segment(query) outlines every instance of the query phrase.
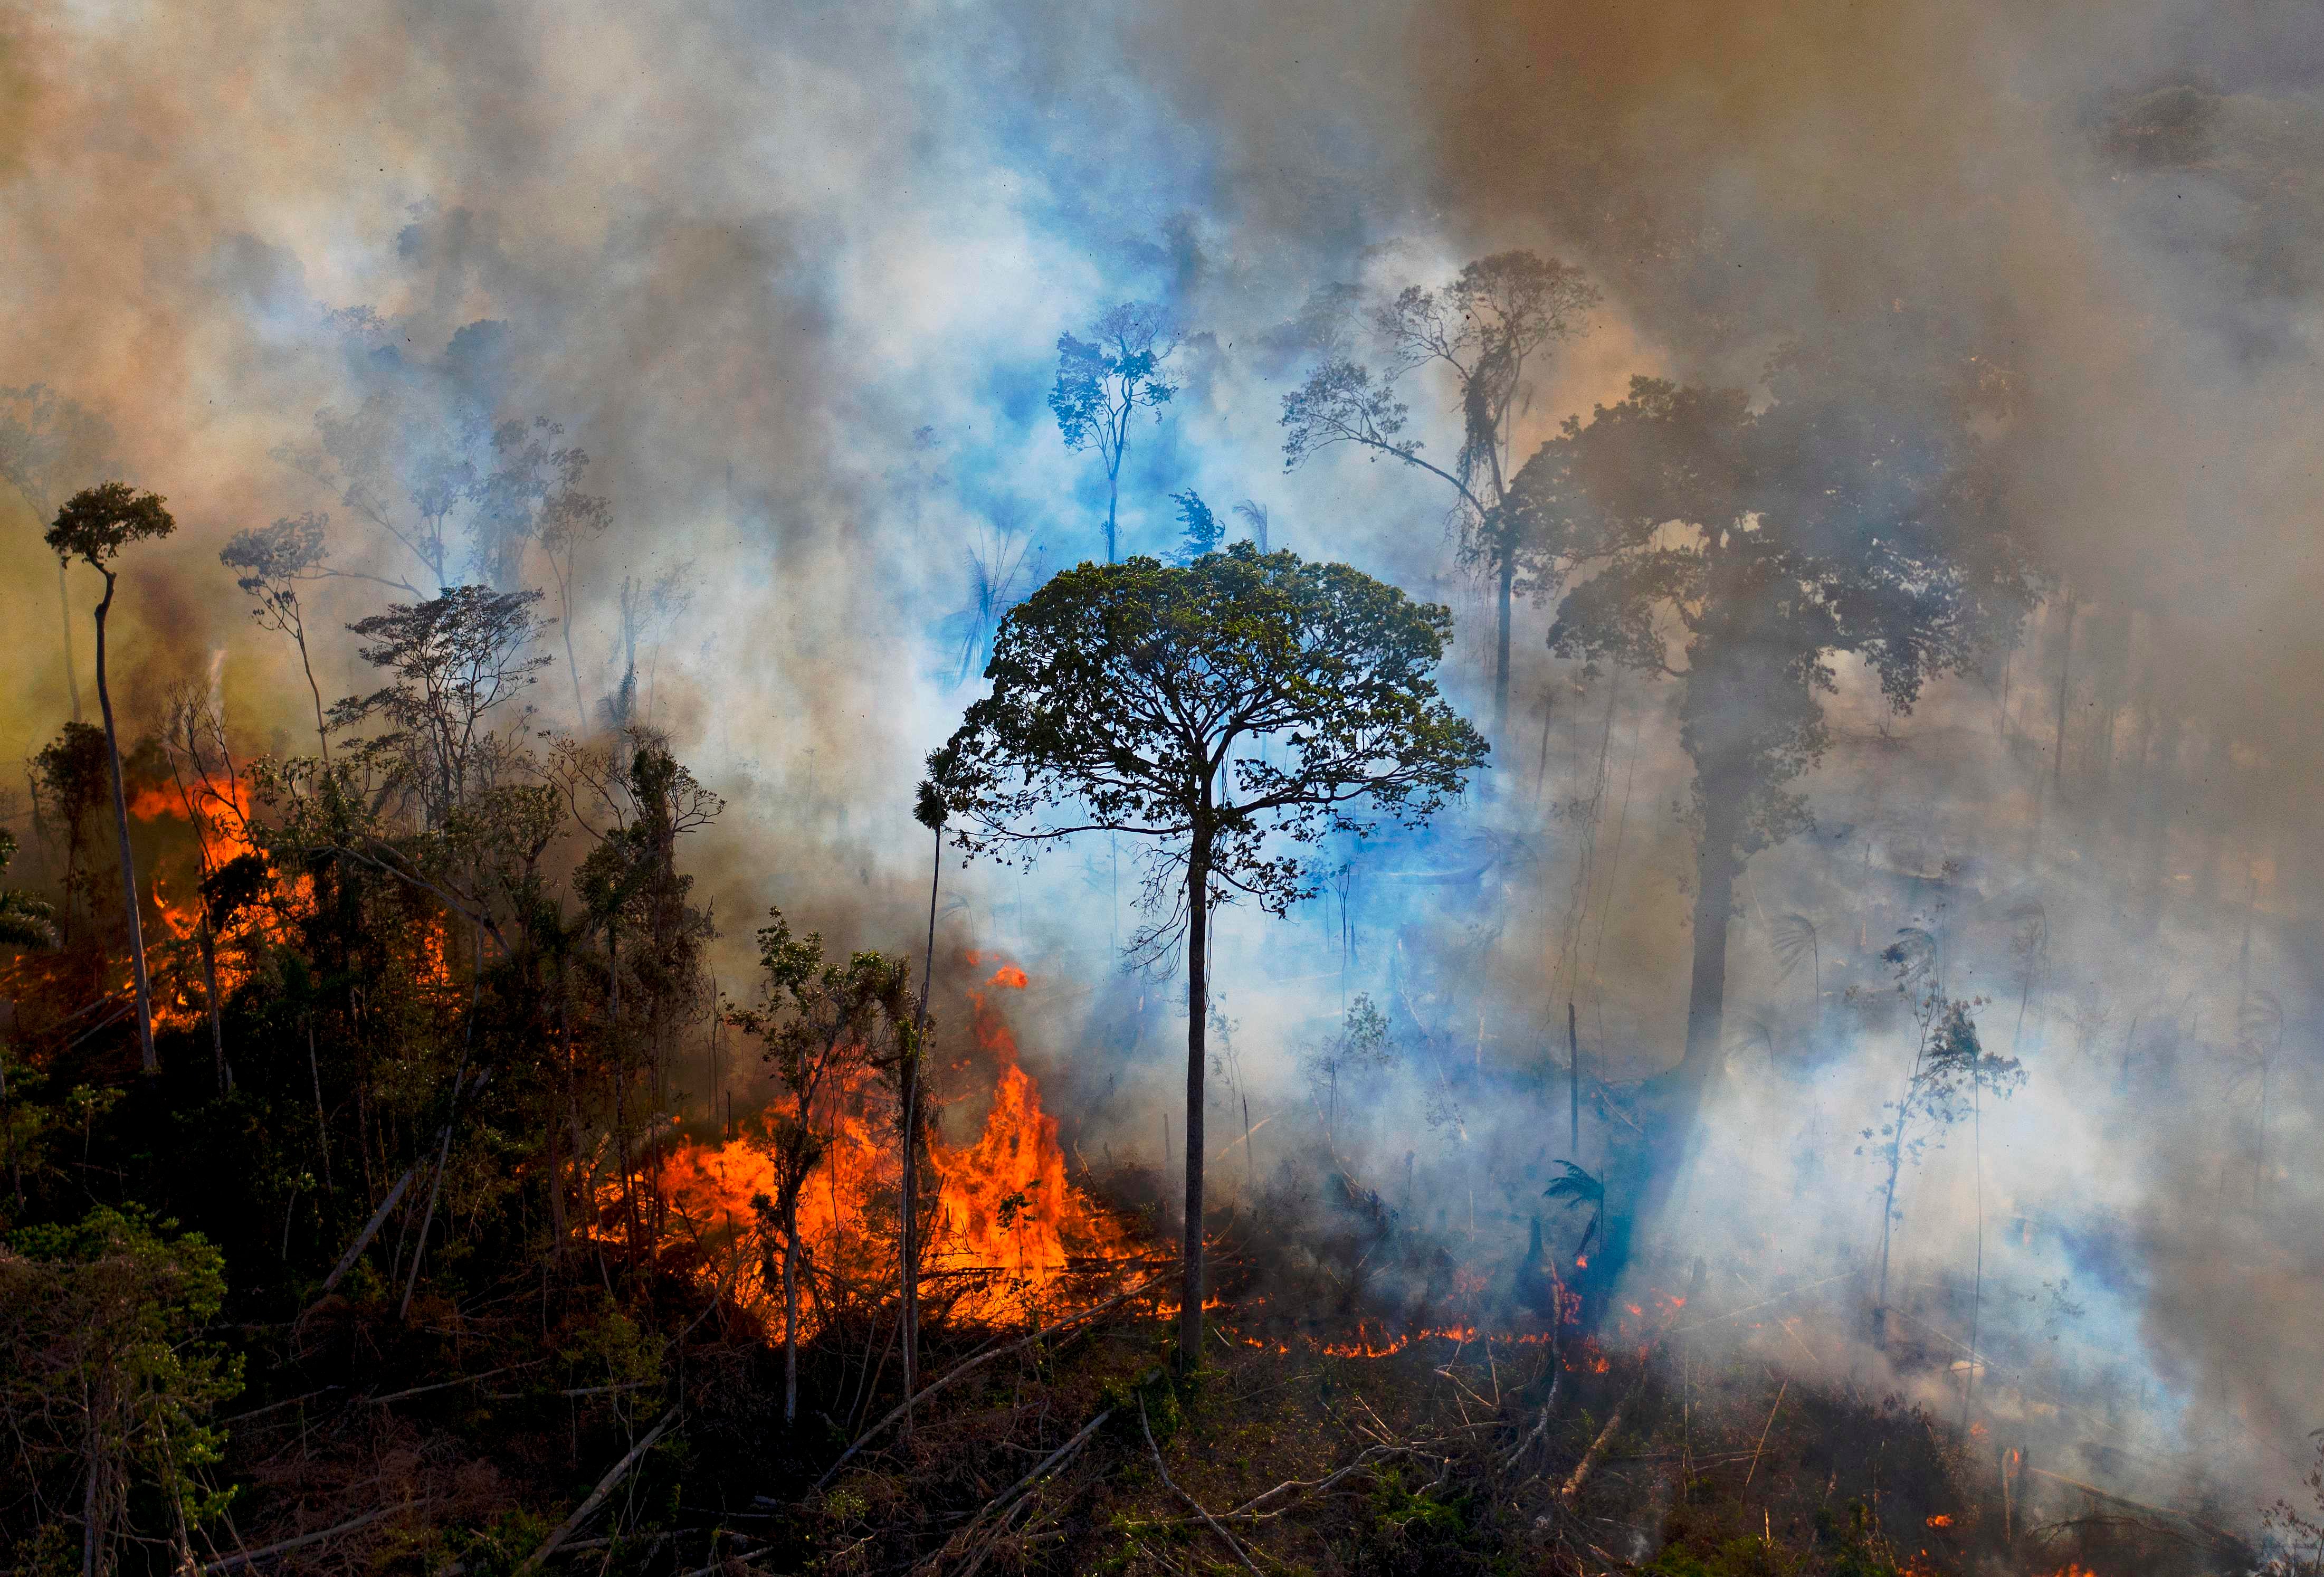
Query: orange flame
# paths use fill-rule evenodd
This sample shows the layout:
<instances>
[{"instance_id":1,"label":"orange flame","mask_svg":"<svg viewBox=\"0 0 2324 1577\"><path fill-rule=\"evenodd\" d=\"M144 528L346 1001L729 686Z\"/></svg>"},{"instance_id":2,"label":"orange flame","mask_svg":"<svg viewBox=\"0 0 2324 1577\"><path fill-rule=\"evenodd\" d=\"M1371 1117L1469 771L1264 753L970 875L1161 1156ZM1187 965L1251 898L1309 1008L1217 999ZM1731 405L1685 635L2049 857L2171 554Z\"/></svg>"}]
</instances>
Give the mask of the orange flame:
<instances>
[{"instance_id":1,"label":"orange flame","mask_svg":"<svg viewBox=\"0 0 2324 1577\"><path fill-rule=\"evenodd\" d=\"M982 991L972 991L972 1028L978 1044L1001 1065L990 1108L977 1139L962 1148L932 1139L927 1157L935 1219L921 1264L924 1281L963 1287L952 1308L970 1319L1006 1319L1052 1290L1081 1263L1123 1259L1139 1251L1124 1229L1070 1184L1055 1118L1043 1111L1038 1082L1019 1065L1010 1026ZM835 1141L802 1192L798 1230L816 1264L859 1267L869 1276L884 1275L892 1257L899 1164L892 1102L867 1074L833 1096ZM779 1104L757 1120L756 1130L718 1145L681 1141L670 1155L664 1181L680 1212L699 1227L746 1228L754 1221L752 1196L773 1192L773 1168L764 1147L767 1122L786 1109ZM983 985L1021 990L1028 982L1022 969L1004 964Z\"/></svg>"},{"instance_id":2,"label":"orange flame","mask_svg":"<svg viewBox=\"0 0 2324 1577\"><path fill-rule=\"evenodd\" d=\"M189 824L199 845L199 871L217 871L240 858L260 853L248 835L251 810L248 787L237 779L229 780L200 815L190 814L184 796L174 787L149 786L138 788L127 802L130 814L143 822L168 820ZM259 935L272 941L282 941L280 914L260 906L244 911L212 943L217 988L222 997L232 995L249 972L231 942ZM185 1028L198 1021L207 1010L198 962L189 962L178 968L174 986L157 979L152 999L156 1029ZM157 870L150 880L150 895L171 943L177 944L180 957L189 957L202 936L205 907L198 894L181 901L171 899L171 878ZM293 905L303 905L311 896L311 879L301 876L290 891Z\"/></svg>"}]
</instances>

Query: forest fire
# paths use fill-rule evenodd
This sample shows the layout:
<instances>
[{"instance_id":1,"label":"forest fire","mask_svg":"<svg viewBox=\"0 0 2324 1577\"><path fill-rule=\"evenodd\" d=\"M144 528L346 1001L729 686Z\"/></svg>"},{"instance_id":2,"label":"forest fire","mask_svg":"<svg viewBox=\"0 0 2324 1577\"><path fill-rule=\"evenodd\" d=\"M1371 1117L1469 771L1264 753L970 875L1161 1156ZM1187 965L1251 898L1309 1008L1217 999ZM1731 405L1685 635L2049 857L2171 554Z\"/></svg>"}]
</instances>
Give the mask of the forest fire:
<instances>
[{"instance_id":1,"label":"forest fire","mask_svg":"<svg viewBox=\"0 0 2324 1577\"><path fill-rule=\"evenodd\" d=\"M1002 1320L1038 1305L1081 1266L1124 1259L1138 1251L1123 1227L1069 1182L1056 1119L1044 1111L1038 1083L1019 1063L1013 1034L987 992L1025 988L1024 971L1004 964L970 996L976 1044L999 1065L989 1111L975 1141L959 1148L933 1138L927 1156L936 1203L921 1267L928 1300L970 1320ZM899 1169L893 1093L866 1071L833 1093L834 1139L801 1194L799 1230L816 1273L874 1279L888 1273L894 1251ZM719 1144L682 1141L669 1155L665 1182L676 1208L689 1220L748 1240L757 1215L751 1202L771 1192L774 1175L766 1143L772 1126L788 1115L780 1102L742 1122L743 1132ZM810 1307L807 1329L819 1323Z\"/></svg>"},{"instance_id":2,"label":"forest fire","mask_svg":"<svg viewBox=\"0 0 2324 1577\"><path fill-rule=\"evenodd\" d=\"M264 870L264 856L251 839L250 789L237 776L217 784L205 776L193 792L171 784L143 787L129 798L128 811L139 823L171 822L187 824L195 840L194 896L178 899L172 893L181 881L156 870L146 886L167 935L154 939L182 960L171 984L157 977L152 1008L156 1028L187 1028L207 1015L208 995L214 989L222 1003L248 977L248 965L229 943L250 930L281 942L281 914L274 906L236 903L230 885L211 897L213 881L233 869ZM311 877L281 883L276 900L295 910L311 899ZM213 930L214 915L224 924Z\"/></svg>"}]
</instances>

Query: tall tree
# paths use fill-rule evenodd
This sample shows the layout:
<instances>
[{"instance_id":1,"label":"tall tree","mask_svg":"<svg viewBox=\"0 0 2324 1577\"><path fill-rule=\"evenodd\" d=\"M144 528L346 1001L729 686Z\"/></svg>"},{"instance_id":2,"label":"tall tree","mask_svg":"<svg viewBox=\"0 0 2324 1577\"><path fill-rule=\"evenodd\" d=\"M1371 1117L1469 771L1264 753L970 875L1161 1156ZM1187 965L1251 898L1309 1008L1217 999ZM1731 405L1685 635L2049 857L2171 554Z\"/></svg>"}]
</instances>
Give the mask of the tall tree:
<instances>
[{"instance_id":1,"label":"tall tree","mask_svg":"<svg viewBox=\"0 0 2324 1577\"><path fill-rule=\"evenodd\" d=\"M328 516L310 512L296 518L283 518L264 528L250 528L236 533L219 555L221 564L238 572L237 586L257 602L252 615L262 627L291 636L296 645L313 701L319 749L326 765L329 760L328 733L319 687L314 675L305 632L299 586L323 577L327 550L324 536Z\"/></svg>"},{"instance_id":2,"label":"tall tree","mask_svg":"<svg viewBox=\"0 0 2324 1577\"><path fill-rule=\"evenodd\" d=\"M113 481L77 493L63 505L43 540L63 562L76 558L99 571L105 580L105 594L95 609L97 685L104 724L133 969L141 1065L148 1076L159 1073L152 1038L150 992L115 719L107 678L107 621L118 585L113 561L131 542L165 538L174 530L174 520L158 493L139 493L126 483Z\"/></svg>"},{"instance_id":3,"label":"tall tree","mask_svg":"<svg viewBox=\"0 0 2324 1577\"><path fill-rule=\"evenodd\" d=\"M1141 410L1157 410L1175 397L1178 386L1168 380L1167 365L1178 347L1177 334L1163 308L1130 301L1106 310L1091 327L1088 341L1065 333L1057 342L1058 363L1049 404L1067 448L1074 453L1094 445L1106 472L1109 507L1104 528L1107 561L1117 560L1119 480L1129 444L1131 419Z\"/></svg>"},{"instance_id":4,"label":"tall tree","mask_svg":"<svg viewBox=\"0 0 2324 1577\"><path fill-rule=\"evenodd\" d=\"M1548 642L1562 656L1612 661L1683 684L1682 742L1692 763L1699 835L1689 1012L1681 1084L1698 1090L1719 1056L1734 881L1749 855L1807 825L1804 800L1787 787L1820 758L1829 741L1820 697L1836 689L1834 657L1852 654L1876 676L1891 707L1908 710L1931 676L1966 669L2015 634L2036 586L2029 559L1996 505L1986 450L1970 420L1996 411L1997 390L1972 357L1936 365L1923 382L1877 387L1795 355L1775 370L1773 404L1756 415L1742 391L1702 391L1639 377L1623 402L1567 424L1553 447L1572 488L1569 550L1583 578L1562 599Z\"/></svg>"},{"instance_id":5,"label":"tall tree","mask_svg":"<svg viewBox=\"0 0 2324 1577\"><path fill-rule=\"evenodd\" d=\"M1214 906L1240 893L1277 916L1316 890L1304 850L1333 831L1369 831L1374 811L1414 825L1425 821L1488 755L1487 742L1440 698L1433 675L1450 633L1450 613L1342 565L1311 564L1285 550L1265 556L1243 541L1179 568L1141 557L1118 566L1084 565L1057 576L1005 617L986 676L993 687L945 745L952 765L943 792L963 850L1012 860L1081 831L1109 831L1145 840L1144 905L1151 918L1132 947L1150 958L1184 938L1189 1001L1180 1363L1200 1363L1204 1267L1204 1073L1210 918Z\"/></svg>"},{"instance_id":6,"label":"tall tree","mask_svg":"<svg viewBox=\"0 0 2324 1577\"><path fill-rule=\"evenodd\" d=\"M1326 361L1283 401L1284 451L1287 471L1321 449L1344 443L1396 459L1440 479L1453 488L1463 561L1495 587L1497 620L1493 738L1506 746L1513 600L1517 594L1542 589L1556 560L1542 514L1508 509L1514 421L1530 398L1526 364L1551 344L1580 336L1600 296L1577 268L1525 251L1508 251L1472 262L1439 290L1411 284L1372 314L1371 327L1387 359L1378 374L1343 353ZM1407 374L1432 366L1449 374L1462 423L1462 445L1449 469L1422 456L1422 441L1405 435L1410 410L1397 390Z\"/></svg>"}]
</instances>

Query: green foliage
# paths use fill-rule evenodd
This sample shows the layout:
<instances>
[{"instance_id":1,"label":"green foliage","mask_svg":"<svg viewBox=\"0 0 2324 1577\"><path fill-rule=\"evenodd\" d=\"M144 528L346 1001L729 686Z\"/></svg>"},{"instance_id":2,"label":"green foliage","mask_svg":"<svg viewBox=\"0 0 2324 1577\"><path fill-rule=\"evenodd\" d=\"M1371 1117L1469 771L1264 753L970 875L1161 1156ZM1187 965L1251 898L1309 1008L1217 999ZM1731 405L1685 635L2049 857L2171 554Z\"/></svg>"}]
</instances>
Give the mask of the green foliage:
<instances>
[{"instance_id":1,"label":"green foliage","mask_svg":"<svg viewBox=\"0 0 2324 1577\"><path fill-rule=\"evenodd\" d=\"M1085 565L1057 576L1005 618L987 674L993 693L973 706L950 742L949 808L967 824L954 835L965 851L1006 854L1082 830L1110 830L1152 839L1148 904L1176 899L1176 875L1196 855L1216 885L1205 902L1239 890L1277 914L1313 890L1303 861L1266 847L1273 835L1308 844L1336 829L1361 833L1372 825L1359 807L1383 809L1411 825L1431 815L1489 752L1482 737L1440 699L1432 677L1450 631L1450 614L1344 566L1306 563L1286 550L1266 556L1243 541L1183 568L1140 558L1118 566Z\"/></svg>"},{"instance_id":2,"label":"green foliage","mask_svg":"<svg viewBox=\"0 0 2324 1577\"><path fill-rule=\"evenodd\" d=\"M166 538L173 532L176 525L161 495L149 492L140 494L127 482L109 481L73 494L61 508L42 540L63 560L78 558L112 579L111 561L132 542Z\"/></svg>"},{"instance_id":3,"label":"green foliage","mask_svg":"<svg viewBox=\"0 0 2324 1577\"><path fill-rule=\"evenodd\" d=\"M208 1489L206 1472L223 1453L225 1432L208 1421L213 1406L240 1390L240 1363L199 1337L225 1300L222 1257L205 1239L137 1211L100 1206L77 1222L17 1228L0 1257L0 1411L10 1443L11 1521L23 1525L77 1517L102 1570L120 1540L141 1534L174 1540L222 1512L228 1496Z\"/></svg>"},{"instance_id":4,"label":"green foliage","mask_svg":"<svg viewBox=\"0 0 2324 1577\"><path fill-rule=\"evenodd\" d=\"M1378 1528L1397 1538L1406 1540L1457 1538L1467 1528L1466 1508L1461 1500L1438 1499L1433 1483L1410 1488L1405 1469L1389 1466L1375 1475L1371 1489L1371 1516Z\"/></svg>"},{"instance_id":5,"label":"green foliage","mask_svg":"<svg viewBox=\"0 0 2324 1577\"><path fill-rule=\"evenodd\" d=\"M0 886L0 947L32 949L53 946L57 941L52 906L32 892ZM14 835L0 828L0 873L5 873L18 847Z\"/></svg>"},{"instance_id":6,"label":"green foliage","mask_svg":"<svg viewBox=\"0 0 2324 1577\"><path fill-rule=\"evenodd\" d=\"M1664 1549L1644 1571L1660 1577L1791 1577L1801 1570L1798 1560L1781 1546L1758 1537L1741 1537L1726 1541L1705 1554L1677 1544Z\"/></svg>"},{"instance_id":7,"label":"green foliage","mask_svg":"<svg viewBox=\"0 0 2324 1577\"><path fill-rule=\"evenodd\" d=\"M510 1577L545 1540L552 1528L544 1517L521 1508L505 1511L484 1526L468 1532L455 1531L447 1542L470 1577Z\"/></svg>"}]
</instances>

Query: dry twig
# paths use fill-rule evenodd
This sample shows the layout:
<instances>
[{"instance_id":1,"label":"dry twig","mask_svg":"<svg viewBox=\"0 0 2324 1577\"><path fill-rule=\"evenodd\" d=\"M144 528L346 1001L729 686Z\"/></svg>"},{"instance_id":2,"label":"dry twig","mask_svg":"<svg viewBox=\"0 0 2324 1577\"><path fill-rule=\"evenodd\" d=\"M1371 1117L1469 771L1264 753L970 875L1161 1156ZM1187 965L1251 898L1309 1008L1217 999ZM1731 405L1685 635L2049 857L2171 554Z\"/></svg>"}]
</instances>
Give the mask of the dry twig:
<instances>
[{"instance_id":1,"label":"dry twig","mask_svg":"<svg viewBox=\"0 0 2324 1577\"><path fill-rule=\"evenodd\" d=\"M1228 1546L1245 1568L1256 1573L1259 1570L1245 1553L1238 1541L1193 1497L1171 1480L1150 1429L1142 1396L1139 1400L1141 1429L1164 1485L1196 1512L1202 1519Z\"/></svg>"}]
</instances>

